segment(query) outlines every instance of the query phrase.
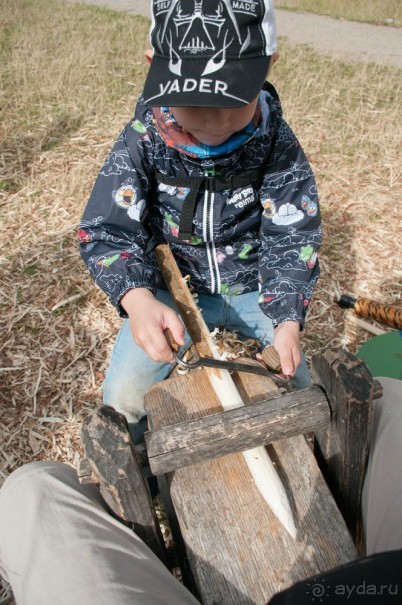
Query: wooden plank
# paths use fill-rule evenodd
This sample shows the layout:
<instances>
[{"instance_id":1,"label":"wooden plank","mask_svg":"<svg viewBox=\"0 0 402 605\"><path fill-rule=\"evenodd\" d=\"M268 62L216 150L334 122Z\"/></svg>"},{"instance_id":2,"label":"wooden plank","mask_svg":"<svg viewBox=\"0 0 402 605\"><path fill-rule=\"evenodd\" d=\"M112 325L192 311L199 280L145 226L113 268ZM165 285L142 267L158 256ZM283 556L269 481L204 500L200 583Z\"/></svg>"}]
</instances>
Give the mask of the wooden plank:
<instances>
[{"instance_id":1,"label":"wooden plank","mask_svg":"<svg viewBox=\"0 0 402 605\"><path fill-rule=\"evenodd\" d=\"M312 363L313 380L325 389L332 412L332 420L329 426L316 431L315 436L317 457L324 476L327 481L360 553L364 552L363 528L361 514L361 497L369 449L369 441L371 430L372 402L377 390L377 384L373 379L367 366L363 361L343 349L333 349L313 356Z\"/></svg>"},{"instance_id":2,"label":"wooden plank","mask_svg":"<svg viewBox=\"0 0 402 605\"><path fill-rule=\"evenodd\" d=\"M85 418L81 434L86 456L94 474L98 481L103 498L113 512L123 521L133 526L134 530L163 562L165 562L165 551L164 544L149 491L148 485L142 474L139 459L132 444L125 417L109 406L102 406L99 410Z\"/></svg>"},{"instance_id":3,"label":"wooden plank","mask_svg":"<svg viewBox=\"0 0 402 605\"><path fill-rule=\"evenodd\" d=\"M267 448L287 491L297 525L297 538L293 540L263 499L256 487L241 454L232 454L210 461L205 461L180 469L169 475L170 493L195 579L203 603L207 605L265 605L274 594L297 581L351 560L357 555L351 537L319 470L313 454L302 435L275 442ZM146 407L151 431L220 411L220 406L203 371L196 371L184 376L171 378L152 387L146 395ZM242 373L236 379L236 384L246 403L261 401L277 387L267 378Z\"/></svg>"},{"instance_id":4,"label":"wooden plank","mask_svg":"<svg viewBox=\"0 0 402 605\"><path fill-rule=\"evenodd\" d=\"M318 387L312 387L275 398L267 399L254 405L222 412L149 432L145 434L149 464L154 475L169 472L193 464L202 460L210 460L230 453L243 451L261 445L265 445L282 438L311 432L321 426L330 424L330 409L323 391Z\"/></svg>"},{"instance_id":5,"label":"wooden plank","mask_svg":"<svg viewBox=\"0 0 402 605\"><path fill-rule=\"evenodd\" d=\"M77 473L78 479L81 484L92 484L99 485L97 477L93 471L92 466L90 462L87 458L84 458L79 461L77 468Z\"/></svg>"},{"instance_id":6,"label":"wooden plank","mask_svg":"<svg viewBox=\"0 0 402 605\"><path fill-rule=\"evenodd\" d=\"M356 315L354 311L348 310L345 316L346 320L371 333L375 335L381 335L386 333L386 331L367 321L360 318Z\"/></svg>"}]
</instances>

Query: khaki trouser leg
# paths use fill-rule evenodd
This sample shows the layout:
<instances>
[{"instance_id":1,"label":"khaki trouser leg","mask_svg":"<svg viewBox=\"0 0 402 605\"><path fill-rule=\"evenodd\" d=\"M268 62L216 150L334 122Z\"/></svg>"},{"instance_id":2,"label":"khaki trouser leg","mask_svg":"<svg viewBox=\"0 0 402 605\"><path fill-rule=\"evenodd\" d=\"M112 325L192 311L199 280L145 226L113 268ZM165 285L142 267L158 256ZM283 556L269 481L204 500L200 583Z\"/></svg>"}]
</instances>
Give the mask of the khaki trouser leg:
<instances>
[{"instance_id":1,"label":"khaki trouser leg","mask_svg":"<svg viewBox=\"0 0 402 605\"><path fill-rule=\"evenodd\" d=\"M111 517L105 509L101 497L94 486L81 486L77 479L75 470L69 466L54 462L36 462L20 468L9 477L0 491L0 572L11 585L18 605L135 605L194 605L198 602L169 572L159 560L133 532Z\"/></svg>"},{"instance_id":2,"label":"khaki trouser leg","mask_svg":"<svg viewBox=\"0 0 402 605\"><path fill-rule=\"evenodd\" d=\"M374 401L373 420L369 461L363 490L362 509L366 540L366 550L368 555L374 553L398 549L402 549L402 381L390 378L379 378L384 390L384 396L380 399Z\"/></svg>"}]
</instances>

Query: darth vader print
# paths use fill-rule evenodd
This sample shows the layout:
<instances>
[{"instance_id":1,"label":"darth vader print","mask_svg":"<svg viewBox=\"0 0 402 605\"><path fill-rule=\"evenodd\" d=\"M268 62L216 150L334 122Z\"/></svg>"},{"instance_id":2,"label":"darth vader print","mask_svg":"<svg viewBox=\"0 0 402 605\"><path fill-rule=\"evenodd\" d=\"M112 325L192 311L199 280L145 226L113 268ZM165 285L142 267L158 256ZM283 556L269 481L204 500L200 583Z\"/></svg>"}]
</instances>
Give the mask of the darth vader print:
<instances>
[{"instance_id":1,"label":"darth vader print","mask_svg":"<svg viewBox=\"0 0 402 605\"><path fill-rule=\"evenodd\" d=\"M222 106L240 106L251 101L263 82L269 63L269 30L266 25L267 2L263 0L252 0L245 2L238 0L171 0L154 3L154 16L151 37L156 65L151 67L152 77L147 80L149 101L154 101L159 97L173 98L177 105L220 105L211 98L225 96L227 100ZM158 69L159 81L157 84L156 69Z\"/></svg>"}]
</instances>

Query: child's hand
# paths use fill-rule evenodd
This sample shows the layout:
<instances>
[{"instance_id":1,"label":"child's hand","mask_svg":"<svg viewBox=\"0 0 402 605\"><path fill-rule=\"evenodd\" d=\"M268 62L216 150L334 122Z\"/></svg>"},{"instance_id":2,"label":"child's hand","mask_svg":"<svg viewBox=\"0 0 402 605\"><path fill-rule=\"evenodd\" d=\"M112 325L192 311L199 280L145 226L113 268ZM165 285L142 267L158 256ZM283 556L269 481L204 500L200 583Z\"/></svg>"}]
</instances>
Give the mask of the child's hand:
<instances>
[{"instance_id":1,"label":"child's hand","mask_svg":"<svg viewBox=\"0 0 402 605\"><path fill-rule=\"evenodd\" d=\"M143 349L152 360L158 362L174 362L174 357L172 351L163 333L167 328L169 328L175 341L180 345L184 344L184 336L185 330L183 325L176 313L169 307L157 300L153 294L147 288L139 288L128 291L121 300L121 304L126 311L129 317L131 333L136 344Z\"/></svg>"},{"instance_id":2,"label":"child's hand","mask_svg":"<svg viewBox=\"0 0 402 605\"><path fill-rule=\"evenodd\" d=\"M298 322L294 321L286 321L276 326L274 334L274 346L278 353L281 361L282 373L286 376L294 376L297 368L301 361L300 342L300 326Z\"/></svg>"}]
</instances>

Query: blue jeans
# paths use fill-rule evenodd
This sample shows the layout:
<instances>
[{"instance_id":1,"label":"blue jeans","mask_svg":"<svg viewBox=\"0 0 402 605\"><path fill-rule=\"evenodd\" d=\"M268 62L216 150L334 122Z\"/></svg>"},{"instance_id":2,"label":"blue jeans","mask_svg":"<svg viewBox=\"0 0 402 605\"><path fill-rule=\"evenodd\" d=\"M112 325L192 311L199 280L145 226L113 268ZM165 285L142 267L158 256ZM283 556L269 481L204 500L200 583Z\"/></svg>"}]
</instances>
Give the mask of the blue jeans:
<instances>
[{"instance_id":1,"label":"blue jeans","mask_svg":"<svg viewBox=\"0 0 402 605\"><path fill-rule=\"evenodd\" d=\"M152 361L142 349L135 344L130 332L129 321L125 320L119 332L110 360L103 386L104 390L103 398L106 405L110 405L125 415L129 423L138 423L145 414L144 405L144 394L154 384L166 378L172 369L172 364ZM203 317L210 330L219 327L238 332L240 337L258 339L263 347L273 342L273 322L258 308L258 291L235 296L227 295L198 295L198 306L202 311ZM310 375L304 357L292 382L293 387L299 389L312 385ZM157 293L158 300L172 308L177 309L169 293L160 289ZM192 343L186 331L185 343L179 352L180 356Z\"/></svg>"}]
</instances>

